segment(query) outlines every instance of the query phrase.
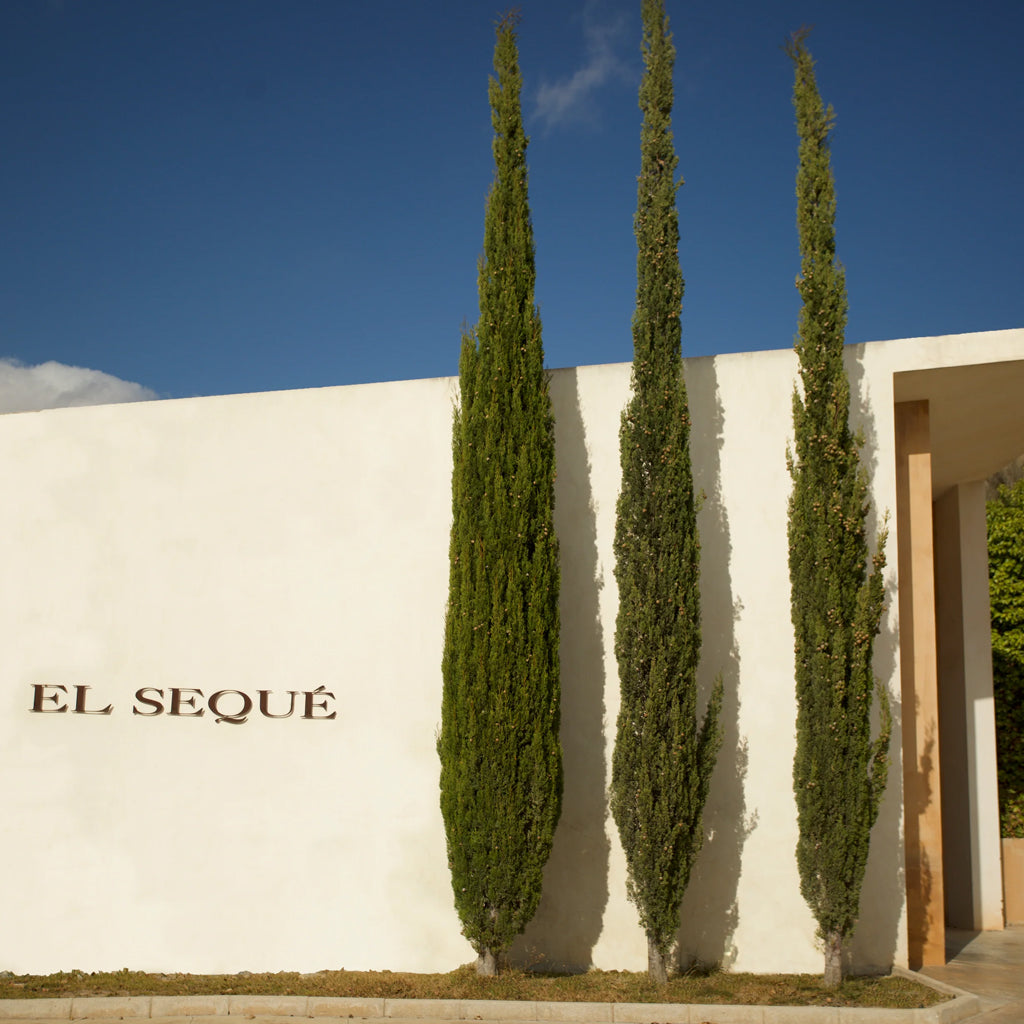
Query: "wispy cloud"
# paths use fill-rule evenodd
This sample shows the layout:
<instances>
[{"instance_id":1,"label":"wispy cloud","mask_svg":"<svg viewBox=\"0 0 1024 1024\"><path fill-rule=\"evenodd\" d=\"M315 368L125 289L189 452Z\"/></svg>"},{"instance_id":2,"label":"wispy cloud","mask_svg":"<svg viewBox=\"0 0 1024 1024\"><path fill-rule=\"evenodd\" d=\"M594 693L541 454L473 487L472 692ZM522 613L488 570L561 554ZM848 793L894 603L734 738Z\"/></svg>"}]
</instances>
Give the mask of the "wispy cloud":
<instances>
[{"instance_id":1,"label":"wispy cloud","mask_svg":"<svg viewBox=\"0 0 1024 1024\"><path fill-rule=\"evenodd\" d=\"M621 15L613 20L599 21L593 3L588 3L583 12L583 28L586 57L585 63L569 76L553 82L542 82L537 92L534 114L548 128L571 122L591 119L595 116L594 94L611 79L630 80L629 70L617 52L626 28L626 19Z\"/></svg>"},{"instance_id":2,"label":"wispy cloud","mask_svg":"<svg viewBox=\"0 0 1024 1024\"><path fill-rule=\"evenodd\" d=\"M158 397L155 392L139 384L126 381L101 371L67 365L53 361L34 366L26 366L14 360L0 358L0 413L35 411L52 408L106 404L151 400Z\"/></svg>"}]
</instances>

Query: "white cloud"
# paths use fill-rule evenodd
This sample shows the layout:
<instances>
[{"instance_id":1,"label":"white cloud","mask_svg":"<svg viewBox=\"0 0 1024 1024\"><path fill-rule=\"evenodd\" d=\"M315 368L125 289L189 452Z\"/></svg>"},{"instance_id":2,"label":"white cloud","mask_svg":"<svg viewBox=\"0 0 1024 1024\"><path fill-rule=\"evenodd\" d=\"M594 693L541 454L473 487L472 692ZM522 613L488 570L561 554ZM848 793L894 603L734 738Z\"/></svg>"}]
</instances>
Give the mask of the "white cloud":
<instances>
[{"instance_id":1,"label":"white cloud","mask_svg":"<svg viewBox=\"0 0 1024 1024\"><path fill-rule=\"evenodd\" d=\"M588 4L584 11L583 27L586 50L586 62L569 77L553 82L542 82L536 97L535 115L549 128L561 123L587 119L593 116L592 97L598 89L611 79L616 78L629 81L629 70L616 53L616 45L623 34L625 19L621 17L612 22L597 23L593 16L593 5Z\"/></svg>"},{"instance_id":2,"label":"white cloud","mask_svg":"<svg viewBox=\"0 0 1024 1024\"><path fill-rule=\"evenodd\" d=\"M26 366L14 360L0 358L0 413L21 412L63 407L97 405L150 400L157 397L155 392L139 384L126 381L101 371L67 365L53 361L34 366Z\"/></svg>"}]
</instances>

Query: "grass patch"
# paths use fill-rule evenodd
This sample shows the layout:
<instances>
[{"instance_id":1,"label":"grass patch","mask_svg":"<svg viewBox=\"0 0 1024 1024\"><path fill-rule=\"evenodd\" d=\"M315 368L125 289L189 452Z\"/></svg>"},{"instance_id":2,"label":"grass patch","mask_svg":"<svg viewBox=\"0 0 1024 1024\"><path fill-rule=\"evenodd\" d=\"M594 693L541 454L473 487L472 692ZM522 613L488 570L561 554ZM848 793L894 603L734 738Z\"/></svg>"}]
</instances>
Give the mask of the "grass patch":
<instances>
[{"instance_id":1,"label":"grass patch","mask_svg":"<svg viewBox=\"0 0 1024 1024\"><path fill-rule=\"evenodd\" d=\"M645 973L593 970L583 974L559 975L511 970L495 978L480 978L471 964L445 974L422 974L391 972L323 971L313 974L282 972L271 974L244 973L229 975L151 974L126 970L106 973L62 972L44 976L23 975L0 978L0 998L42 998L100 996L240 994L439 999L501 999L539 1001L647 1002L895 1008L929 1007L948 997L912 980L899 977L856 977L847 979L837 991L825 990L817 975L765 975L694 971L672 978L664 988L653 985Z\"/></svg>"}]
</instances>

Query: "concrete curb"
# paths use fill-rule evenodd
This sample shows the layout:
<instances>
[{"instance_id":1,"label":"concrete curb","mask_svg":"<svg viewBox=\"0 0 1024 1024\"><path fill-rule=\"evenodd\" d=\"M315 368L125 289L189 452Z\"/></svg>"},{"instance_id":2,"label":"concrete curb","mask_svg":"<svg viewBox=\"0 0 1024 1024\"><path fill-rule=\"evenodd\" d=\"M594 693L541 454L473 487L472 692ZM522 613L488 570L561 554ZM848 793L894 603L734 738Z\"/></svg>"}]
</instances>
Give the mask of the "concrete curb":
<instances>
[{"instance_id":1,"label":"concrete curb","mask_svg":"<svg viewBox=\"0 0 1024 1024\"><path fill-rule=\"evenodd\" d=\"M894 968L893 973L919 982L954 998L931 1008L889 1009L832 1007L752 1006L709 1004L600 1003L481 1000L388 999L302 996L155 996L24 999L0 1000L0 1022L45 1022L57 1020L149 1020L172 1024L216 1024L220 1018L228 1017L287 1022L296 1018L315 1018L322 1021L365 1020L524 1022L531 1024L765 1024L955 1024L981 1012L979 997L910 971Z\"/></svg>"}]
</instances>

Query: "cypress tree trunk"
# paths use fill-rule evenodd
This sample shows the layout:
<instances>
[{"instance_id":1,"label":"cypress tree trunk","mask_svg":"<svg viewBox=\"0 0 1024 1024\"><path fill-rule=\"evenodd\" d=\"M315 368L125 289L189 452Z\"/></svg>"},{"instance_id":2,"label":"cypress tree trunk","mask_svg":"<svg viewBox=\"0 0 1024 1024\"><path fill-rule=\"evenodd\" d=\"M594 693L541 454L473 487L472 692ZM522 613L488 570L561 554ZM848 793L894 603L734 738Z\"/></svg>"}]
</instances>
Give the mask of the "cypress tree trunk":
<instances>
[{"instance_id":1,"label":"cypress tree trunk","mask_svg":"<svg viewBox=\"0 0 1024 1024\"><path fill-rule=\"evenodd\" d=\"M843 937L839 929L833 929L824 934L824 954L825 958L823 976L823 985L828 988L838 988L844 978L843 959Z\"/></svg>"},{"instance_id":2,"label":"cypress tree trunk","mask_svg":"<svg viewBox=\"0 0 1024 1024\"><path fill-rule=\"evenodd\" d=\"M496 976L499 972L499 956L490 948L485 947L478 953L477 964L477 972L479 976L491 977Z\"/></svg>"},{"instance_id":3,"label":"cypress tree trunk","mask_svg":"<svg viewBox=\"0 0 1024 1024\"><path fill-rule=\"evenodd\" d=\"M454 416L449 598L444 635L442 723L438 742L441 800L455 901L464 932L479 955L479 973L496 973L503 953L534 915L561 805L562 774L559 738L559 552L553 528L554 482L553 424L534 291L534 247L527 192L526 137L523 130L514 18L507 17L498 25L494 64L497 77L490 82L496 176L487 202L483 256L479 268L480 319L475 332L463 335L460 365L460 405Z\"/></svg>"},{"instance_id":4,"label":"cypress tree trunk","mask_svg":"<svg viewBox=\"0 0 1024 1024\"><path fill-rule=\"evenodd\" d=\"M648 945L648 971L650 979L656 984L666 984L668 980L668 954L660 946L657 938L649 933L647 937Z\"/></svg>"},{"instance_id":5,"label":"cypress tree trunk","mask_svg":"<svg viewBox=\"0 0 1024 1024\"><path fill-rule=\"evenodd\" d=\"M836 987L843 977L842 949L856 922L871 833L886 782L890 719L887 697L872 673L872 651L883 609L884 529L870 564L864 524L869 507L866 475L859 463L859 440L849 428L849 385L842 359L847 306L844 271L835 258L835 198L828 139L834 116L831 108L823 109L803 31L794 36L787 48L795 69L794 103L800 144L797 189L801 271L797 284L803 303L796 342L801 385L793 394L795 450L789 454L793 487L789 507L789 562L795 647L797 725L794 782L799 828L797 858L803 895L816 918L825 949L825 984ZM881 728L876 740L871 737L872 697L879 691Z\"/></svg>"},{"instance_id":6,"label":"cypress tree trunk","mask_svg":"<svg viewBox=\"0 0 1024 1024\"><path fill-rule=\"evenodd\" d=\"M702 724L698 725L696 676L700 652L699 547L689 445L689 418L680 347L680 315L683 281L679 265L675 170L677 164L670 125L674 52L662 0L643 0L645 74L639 91L642 112L641 161L635 229L638 247L637 305L633 323L634 353L631 399L623 415L620 436L622 476L614 542L619 599L615 644L622 693L612 771L611 806L627 860L629 897L635 904L648 939L650 977L658 983L667 980L667 961L678 925L679 909L702 840L701 817L720 741L718 725L722 683L717 683Z\"/></svg>"}]
</instances>

